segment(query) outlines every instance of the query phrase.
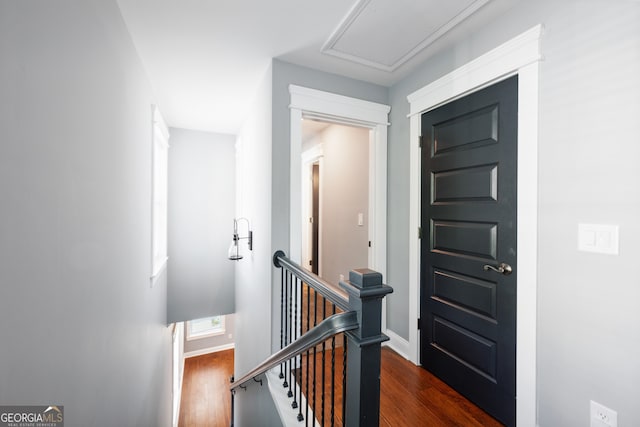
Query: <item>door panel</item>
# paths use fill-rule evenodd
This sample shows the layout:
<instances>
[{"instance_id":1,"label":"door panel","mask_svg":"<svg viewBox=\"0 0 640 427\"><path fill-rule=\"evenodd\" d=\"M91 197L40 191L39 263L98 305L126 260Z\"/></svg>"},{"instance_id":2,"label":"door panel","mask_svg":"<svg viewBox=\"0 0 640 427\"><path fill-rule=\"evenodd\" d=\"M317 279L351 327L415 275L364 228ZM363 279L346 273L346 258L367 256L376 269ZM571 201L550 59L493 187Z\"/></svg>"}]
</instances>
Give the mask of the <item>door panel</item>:
<instances>
[{"instance_id":1,"label":"door panel","mask_svg":"<svg viewBox=\"0 0 640 427\"><path fill-rule=\"evenodd\" d=\"M482 258L488 261L496 259L496 252L497 224L493 223L454 221L440 221L432 220L431 234L432 238L432 251L447 254L453 257L465 256L469 256Z\"/></svg>"},{"instance_id":2,"label":"door panel","mask_svg":"<svg viewBox=\"0 0 640 427\"><path fill-rule=\"evenodd\" d=\"M459 310L467 311L471 314L489 319L496 320L496 283L478 279L473 277L438 269L434 269L433 282L433 293L432 298L454 307Z\"/></svg>"},{"instance_id":3,"label":"door panel","mask_svg":"<svg viewBox=\"0 0 640 427\"><path fill-rule=\"evenodd\" d=\"M515 425L516 272L516 199L517 129L517 77L513 77L423 114L422 119L422 229L428 232L422 242L421 263L421 364L435 374L506 425ZM485 264L496 267L501 263L508 263L514 270L508 275L485 269Z\"/></svg>"},{"instance_id":4,"label":"door panel","mask_svg":"<svg viewBox=\"0 0 640 427\"><path fill-rule=\"evenodd\" d=\"M493 202L497 201L497 175L498 165L492 164L439 172L432 174L433 189L432 194L432 203L443 203L457 201L461 202L466 201L489 201Z\"/></svg>"},{"instance_id":5,"label":"door panel","mask_svg":"<svg viewBox=\"0 0 640 427\"><path fill-rule=\"evenodd\" d=\"M432 345L437 347L442 351L448 353L451 357L456 358L459 362L485 376L495 382L496 366L496 343L470 331L470 330L459 326L444 319L434 316L433 323L433 341Z\"/></svg>"},{"instance_id":6,"label":"door panel","mask_svg":"<svg viewBox=\"0 0 640 427\"><path fill-rule=\"evenodd\" d=\"M497 131L498 107L494 105L455 116L448 120L441 121L433 126L432 131L435 142L433 149L435 154L438 155L448 151L471 149L481 145L497 143Z\"/></svg>"}]
</instances>

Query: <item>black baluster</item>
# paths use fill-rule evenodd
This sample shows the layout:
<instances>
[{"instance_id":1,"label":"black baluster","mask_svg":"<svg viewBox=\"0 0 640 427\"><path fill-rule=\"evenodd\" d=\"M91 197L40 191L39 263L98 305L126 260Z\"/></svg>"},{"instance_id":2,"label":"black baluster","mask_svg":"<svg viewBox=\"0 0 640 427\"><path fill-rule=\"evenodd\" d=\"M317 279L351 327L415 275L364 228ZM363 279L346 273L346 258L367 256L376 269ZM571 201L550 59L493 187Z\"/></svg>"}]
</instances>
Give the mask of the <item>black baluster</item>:
<instances>
[{"instance_id":1,"label":"black baluster","mask_svg":"<svg viewBox=\"0 0 640 427\"><path fill-rule=\"evenodd\" d=\"M346 380L347 358L347 339L346 334L343 333L343 359L342 382L342 421L344 427L345 418L346 396Z\"/></svg>"},{"instance_id":2,"label":"black baluster","mask_svg":"<svg viewBox=\"0 0 640 427\"><path fill-rule=\"evenodd\" d=\"M331 405L330 409L331 421L331 426L334 427L335 417L335 357L335 346L336 340L335 335L331 338ZM332 304L332 314L336 314L336 308L335 304Z\"/></svg>"},{"instance_id":3,"label":"black baluster","mask_svg":"<svg viewBox=\"0 0 640 427\"><path fill-rule=\"evenodd\" d=\"M321 369L322 376L322 383L321 406L322 414L321 419L321 425L324 427L325 423L325 364L326 340L322 342L322 371ZM326 320L326 298L322 296L323 308L322 318Z\"/></svg>"},{"instance_id":4,"label":"black baluster","mask_svg":"<svg viewBox=\"0 0 640 427\"><path fill-rule=\"evenodd\" d=\"M290 274L291 274L288 270L285 276L285 295L283 307L283 311L282 315L285 320L284 325L284 333L285 337L284 342L285 346L289 344L289 333L288 335L289 327L289 319L287 313L287 305L289 298L289 288L288 283L290 279ZM283 387L286 388L290 386L288 382L286 373L288 365L288 361L284 361L285 371L284 376Z\"/></svg>"},{"instance_id":5,"label":"black baluster","mask_svg":"<svg viewBox=\"0 0 640 427\"><path fill-rule=\"evenodd\" d=\"M292 279L290 275L288 282L289 292L289 305L288 309L289 321L289 331L290 343L294 341L291 339L293 336L293 329L292 325L293 321L292 316L292 296L293 292L292 285ZM287 363L288 363L288 387L289 389L287 394L290 399L294 395L291 388L292 378L292 364L290 358Z\"/></svg>"},{"instance_id":6,"label":"black baluster","mask_svg":"<svg viewBox=\"0 0 640 427\"><path fill-rule=\"evenodd\" d=\"M283 315L284 299L284 285L285 279L284 272L284 268L281 268L281 308L280 331L280 349L284 348L284 324L285 316ZM283 365L284 364L280 364L280 371L279 378L282 379L284 378Z\"/></svg>"},{"instance_id":7,"label":"black baluster","mask_svg":"<svg viewBox=\"0 0 640 427\"><path fill-rule=\"evenodd\" d=\"M317 346L313 346L313 377L312 381L313 381L312 387L313 393L312 404L314 420L316 418L315 414L316 410L316 388L317 366ZM314 288L314 309L313 326L315 327L317 324L317 306L318 302L317 297L317 293Z\"/></svg>"},{"instance_id":8,"label":"black baluster","mask_svg":"<svg viewBox=\"0 0 640 427\"><path fill-rule=\"evenodd\" d=\"M298 421L302 421L304 418L302 414L302 372L301 355L297 355L297 363L296 376L298 387L298 407L299 411L297 417ZM296 279L296 290L299 288L300 290L300 319L299 332L298 336L301 336L303 328L302 321L302 299L303 297L302 292L303 288L303 284L302 280ZM296 307L298 300L296 291ZM295 394L295 388L294 390L294 396ZM297 320L297 314L296 317Z\"/></svg>"},{"instance_id":9,"label":"black baluster","mask_svg":"<svg viewBox=\"0 0 640 427\"><path fill-rule=\"evenodd\" d=\"M296 276L292 285L294 294L294 305L293 328L293 342L297 341L298 321L297 315L298 307L298 280L299 280ZM293 391L289 397L293 397L293 401L291 405L293 409L298 408L298 404L296 400L296 396L298 383L297 378L298 367L296 366L297 356L292 359L294 365L293 368L293 373L294 377L293 382Z\"/></svg>"},{"instance_id":10,"label":"black baluster","mask_svg":"<svg viewBox=\"0 0 640 427\"><path fill-rule=\"evenodd\" d=\"M307 427L309 423L309 401L308 403L309 395L309 360L310 352L308 349L306 352L306 366L305 393L305 397L307 401L305 412L305 427ZM307 333L310 329L310 286L307 285L306 289L307 293L307 299L306 322L306 331Z\"/></svg>"}]
</instances>

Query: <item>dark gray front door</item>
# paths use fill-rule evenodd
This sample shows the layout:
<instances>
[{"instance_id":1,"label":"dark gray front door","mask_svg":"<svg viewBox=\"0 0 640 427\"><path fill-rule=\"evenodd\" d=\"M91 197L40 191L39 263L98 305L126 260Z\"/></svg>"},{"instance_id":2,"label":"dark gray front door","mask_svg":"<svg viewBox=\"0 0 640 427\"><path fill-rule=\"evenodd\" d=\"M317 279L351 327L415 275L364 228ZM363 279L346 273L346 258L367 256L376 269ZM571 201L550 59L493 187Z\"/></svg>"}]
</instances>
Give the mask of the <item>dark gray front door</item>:
<instances>
[{"instance_id":1,"label":"dark gray front door","mask_svg":"<svg viewBox=\"0 0 640 427\"><path fill-rule=\"evenodd\" d=\"M422 212L421 225L423 232L421 259L421 360L422 365L507 426L515 426L516 286L516 238L517 92L518 82L515 76L422 115Z\"/></svg>"}]
</instances>

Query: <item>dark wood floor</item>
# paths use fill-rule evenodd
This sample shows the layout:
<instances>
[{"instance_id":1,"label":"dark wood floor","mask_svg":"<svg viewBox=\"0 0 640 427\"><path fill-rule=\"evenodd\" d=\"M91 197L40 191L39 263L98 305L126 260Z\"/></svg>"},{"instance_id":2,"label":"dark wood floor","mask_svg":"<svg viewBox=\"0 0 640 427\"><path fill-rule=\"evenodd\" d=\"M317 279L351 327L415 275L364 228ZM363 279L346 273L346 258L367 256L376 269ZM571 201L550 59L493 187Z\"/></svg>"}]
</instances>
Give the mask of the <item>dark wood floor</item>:
<instances>
[{"instance_id":1,"label":"dark wood floor","mask_svg":"<svg viewBox=\"0 0 640 427\"><path fill-rule=\"evenodd\" d=\"M501 424L425 370L412 364L385 346L382 351L381 396L380 427L414 427L418 426L433 427L499 427ZM233 368L233 350L186 359L179 427L229 426L230 404L228 387ZM341 381L336 381L336 401L334 409L335 425L342 426L341 389ZM336 350L336 372L341 372L341 348ZM325 409L326 424L330 423L330 404ZM316 404L318 417L321 413L319 398ZM316 364L322 366L319 353ZM302 370L304 375L306 362L303 360ZM331 358L327 354L326 361Z\"/></svg>"}]
</instances>

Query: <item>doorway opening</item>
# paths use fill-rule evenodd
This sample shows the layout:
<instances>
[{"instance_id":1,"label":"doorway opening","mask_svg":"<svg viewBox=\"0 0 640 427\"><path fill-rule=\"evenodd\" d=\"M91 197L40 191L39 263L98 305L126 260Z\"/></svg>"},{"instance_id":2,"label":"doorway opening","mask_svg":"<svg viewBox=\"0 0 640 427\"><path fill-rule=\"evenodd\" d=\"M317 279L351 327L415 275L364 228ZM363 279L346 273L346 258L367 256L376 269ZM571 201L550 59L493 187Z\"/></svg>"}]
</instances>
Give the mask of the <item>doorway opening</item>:
<instances>
[{"instance_id":1,"label":"doorway opening","mask_svg":"<svg viewBox=\"0 0 640 427\"><path fill-rule=\"evenodd\" d=\"M386 247L387 141L387 133L389 106L381 104L294 85L290 85L290 189L290 225L289 258L300 264L304 264L302 257L303 247L303 221L309 221L303 213L302 183L307 181L302 175L302 130L304 119L362 128L368 132L368 206L362 221L368 219L364 226L368 231L368 267L386 276ZM320 256L319 270L322 271L322 256ZM322 174L322 160L320 160L320 174Z\"/></svg>"},{"instance_id":2,"label":"doorway opening","mask_svg":"<svg viewBox=\"0 0 640 427\"><path fill-rule=\"evenodd\" d=\"M370 129L357 126L350 126L324 121L303 119L302 124L302 224L302 265L329 282L336 284L347 277L350 269L369 267L369 151Z\"/></svg>"}]
</instances>

